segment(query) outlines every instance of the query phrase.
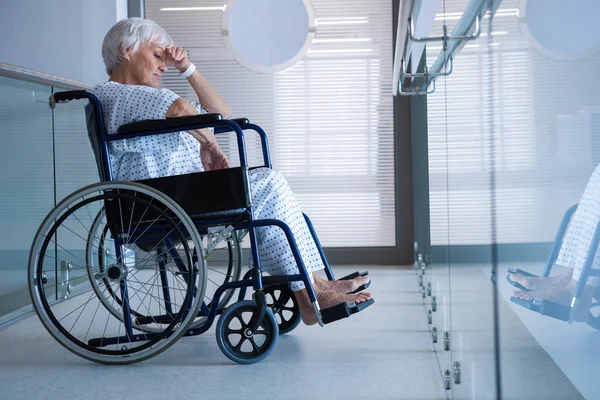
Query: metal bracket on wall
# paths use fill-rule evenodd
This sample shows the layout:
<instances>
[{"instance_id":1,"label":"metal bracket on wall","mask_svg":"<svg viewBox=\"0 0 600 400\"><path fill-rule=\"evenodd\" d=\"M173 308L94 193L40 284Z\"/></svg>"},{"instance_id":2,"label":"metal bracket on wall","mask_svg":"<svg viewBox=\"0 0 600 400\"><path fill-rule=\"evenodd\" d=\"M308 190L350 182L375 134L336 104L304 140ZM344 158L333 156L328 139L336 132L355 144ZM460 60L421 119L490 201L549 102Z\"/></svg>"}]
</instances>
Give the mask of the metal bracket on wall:
<instances>
[{"instance_id":1,"label":"metal bracket on wall","mask_svg":"<svg viewBox=\"0 0 600 400\"><path fill-rule=\"evenodd\" d=\"M435 90L435 79L441 76L448 76L452 73L454 56L464 47L465 42L478 39L482 31L482 20L486 13L494 13L502 0L474 0L470 1L450 34L445 23L442 27L443 35L423 37L416 36L415 22L413 16L419 8L421 0L413 0L410 6L401 7L399 11L397 38L394 65L394 95L399 94L403 96L431 95ZM432 43L434 42L442 42L442 50L433 64L429 67L425 65L422 72L409 73L407 67L409 61L415 63L421 61L412 59L408 51L412 43Z\"/></svg>"}]
</instances>

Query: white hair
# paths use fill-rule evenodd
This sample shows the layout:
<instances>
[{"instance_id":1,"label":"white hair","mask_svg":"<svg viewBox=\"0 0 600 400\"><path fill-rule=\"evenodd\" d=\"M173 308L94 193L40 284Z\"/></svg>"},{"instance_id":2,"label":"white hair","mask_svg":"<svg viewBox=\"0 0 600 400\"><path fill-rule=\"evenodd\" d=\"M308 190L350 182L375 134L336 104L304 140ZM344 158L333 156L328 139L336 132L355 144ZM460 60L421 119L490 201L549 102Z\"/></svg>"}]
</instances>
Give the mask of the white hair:
<instances>
[{"instance_id":1,"label":"white hair","mask_svg":"<svg viewBox=\"0 0 600 400\"><path fill-rule=\"evenodd\" d=\"M104 39L102 49L102 55L108 75L123 61L123 56L121 52L121 48L135 54L140 48L151 43L155 43L169 47L175 43L166 31L151 20L139 18L128 18L118 22L109 30Z\"/></svg>"}]
</instances>

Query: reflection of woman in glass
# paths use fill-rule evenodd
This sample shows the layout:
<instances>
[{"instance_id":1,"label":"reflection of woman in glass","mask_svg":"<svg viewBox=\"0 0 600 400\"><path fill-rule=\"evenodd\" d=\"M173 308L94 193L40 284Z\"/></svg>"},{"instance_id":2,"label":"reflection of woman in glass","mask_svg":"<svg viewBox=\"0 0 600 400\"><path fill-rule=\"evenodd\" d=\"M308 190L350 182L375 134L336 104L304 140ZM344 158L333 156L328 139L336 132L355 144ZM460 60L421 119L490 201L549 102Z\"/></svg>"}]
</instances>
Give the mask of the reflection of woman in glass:
<instances>
[{"instance_id":1,"label":"reflection of woman in glass","mask_svg":"<svg viewBox=\"0 0 600 400\"><path fill-rule=\"evenodd\" d=\"M568 305L571 304L585 261L589 251L595 251L595 256L591 268L600 268L600 253L595 249L590 249L595 230L600 222L600 164L592 174L564 236L559 255L556 261L556 265L566 267L564 272L558 275L550 277L529 277L519 274L510 274L510 278L530 291L520 290L515 292L514 296L531 302L534 298L548 300ZM576 320L583 321L587 318L589 307L598 284L598 278L592 277L587 280L585 290L581 300L580 310L576 310Z\"/></svg>"}]
</instances>

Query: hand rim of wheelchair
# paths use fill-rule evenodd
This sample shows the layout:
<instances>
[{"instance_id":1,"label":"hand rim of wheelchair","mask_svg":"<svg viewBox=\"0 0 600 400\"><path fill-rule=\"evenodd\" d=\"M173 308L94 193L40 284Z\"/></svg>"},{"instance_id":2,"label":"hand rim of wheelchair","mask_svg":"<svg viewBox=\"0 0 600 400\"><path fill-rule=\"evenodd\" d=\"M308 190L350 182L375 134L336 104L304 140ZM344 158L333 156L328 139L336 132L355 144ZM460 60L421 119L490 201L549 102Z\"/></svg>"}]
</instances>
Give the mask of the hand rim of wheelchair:
<instances>
[{"instance_id":1,"label":"hand rim of wheelchair","mask_svg":"<svg viewBox=\"0 0 600 400\"><path fill-rule=\"evenodd\" d=\"M240 279L242 267L242 250L238 235L231 233L226 239L228 254L227 270L223 284ZM122 318L122 315L113 306L103 294L101 289L97 283L97 279L93 276L92 269L88 267L88 273L91 284L98 297L105 307L117 318ZM93 256L90 243L93 243L94 233L98 230L100 222L104 216L104 207L98 213L93 223L89 233L86 252L87 262L90 267ZM231 289L224 292L220 298L218 309L221 310L225 308L235 293L235 289ZM205 315L197 318L190 324L189 329L197 329L202 327L209 320ZM116 301L118 305L123 304L121 300L114 292L106 280L102 279L105 287L111 297ZM158 330L143 324L134 324L132 325L137 329L146 332L157 332ZM102 259L103 253L99 248L98 255L98 267L102 269L103 263ZM108 226L105 226L100 242L102 245L105 236L108 232ZM130 310L135 317L143 317L146 315L141 314L134 310ZM209 310L212 306L212 301L206 305ZM208 270L211 270L207 263L207 278L208 276Z\"/></svg>"},{"instance_id":2,"label":"hand rim of wheelchair","mask_svg":"<svg viewBox=\"0 0 600 400\"><path fill-rule=\"evenodd\" d=\"M73 192L55 206L46 217L38 229L34 238L30 253L28 267L28 286L34 309L47 331L65 348L75 354L92 361L107 364L129 364L142 361L152 357L167 349L184 334L198 312L205 289L206 263L204 257L199 257L197 268L190 270L189 277L195 284L192 290L192 285L188 285L184 302L190 301L189 311L180 310L175 318L164 331L166 335L160 335L139 346L117 351L110 351L91 346L75 338L62 327L51 312L47 299L43 298L43 262L40 262L50 239L64 220L84 204L69 209L69 204L78 202L86 196L97 192L92 198L100 198L110 191L110 196L115 196L114 190L122 190L140 193L165 205L178 219L188 233L194 247L203 253L202 241L192 221L176 202L160 192L148 186L134 182L112 181L92 184Z\"/></svg>"},{"instance_id":3,"label":"hand rim of wheelchair","mask_svg":"<svg viewBox=\"0 0 600 400\"><path fill-rule=\"evenodd\" d=\"M266 308L264 317L258 327L263 329L252 333L250 337L245 337L244 332L248 325L242 318L240 313L245 312L249 312L256 313L258 306L254 300L244 300L231 304L222 314L217 323L215 331L218 346L226 357L235 362L242 364L252 364L260 361L269 356L277 344L279 333L277 320L269 308ZM237 318L240 323L241 327L238 332L231 330L227 331L233 318ZM241 348L246 341L250 342L256 354L241 350ZM254 338L257 334L261 334L265 336L265 340L261 346L256 345ZM237 343L238 349L230 340L230 335L238 335L243 338Z\"/></svg>"},{"instance_id":4,"label":"hand rim of wheelchair","mask_svg":"<svg viewBox=\"0 0 600 400\"><path fill-rule=\"evenodd\" d=\"M301 315L297 301L287 283L281 283L283 284L270 285L264 288L263 291L266 295L267 307L272 311L274 315L278 315L281 320L278 324L279 330L279 334L285 334L290 332L296 328L301 322ZM281 298L284 293L289 296L285 303L281 305ZM285 318L283 311L287 311L291 313L291 318ZM275 291L279 291L279 296L275 295ZM292 306L287 306L291 300Z\"/></svg>"}]
</instances>

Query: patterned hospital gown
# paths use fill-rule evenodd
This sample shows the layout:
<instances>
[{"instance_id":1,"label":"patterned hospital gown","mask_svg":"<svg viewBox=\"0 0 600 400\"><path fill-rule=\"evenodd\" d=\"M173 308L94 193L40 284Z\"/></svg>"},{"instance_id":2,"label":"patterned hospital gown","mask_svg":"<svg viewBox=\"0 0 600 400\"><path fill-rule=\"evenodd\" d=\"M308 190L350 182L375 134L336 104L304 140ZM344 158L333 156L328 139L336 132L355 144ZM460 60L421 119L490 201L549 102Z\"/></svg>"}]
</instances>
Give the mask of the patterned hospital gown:
<instances>
[{"instance_id":1,"label":"patterned hospital gown","mask_svg":"<svg viewBox=\"0 0 600 400\"><path fill-rule=\"evenodd\" d=\"M600 223L600 165L595 169L590 178L576 210L571 219L563 240L556 264L573 268L574 269L573 278L578 281L590 248L596 226ZM592 267L595 268L600 268L600 251L596 251ZM595 285L599 283L595 277L587 282Z\"/></svg>"},{"instance_id":2,"label":"patterned hospital gown","mask_svg":"<svg viewBox=\"0 0 600 400\"><path fill-rule=\"evenodd\" d=\"M112 141L109 148L113 180L137 180L204 171L199 156L200 144L194 137L185 132L180 132L153 136ZM292 230L305 266L309 272L324 269L323 264L302 213L286 180L280 173L266 168L260 168L249 171L249 177L254 214L256 219L277 219L286 223ZM101 102L109 134L115 134L121 125L146 119L164 119L167 111L171 105L179 96L167 89L155 89L147 86L125 85L114 82L104 82L95 86L92 92ZM300 273L283 231L275 227L258 228L258 248L262 271L274 275L289 275ZM294 291L304 288L303 282L294 282L289 285ZM206 113L205 109L198 103L190 102L200 113Z\"/></svg>"}]
</instances>

